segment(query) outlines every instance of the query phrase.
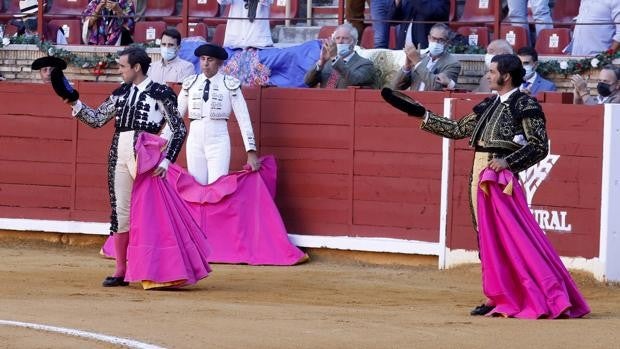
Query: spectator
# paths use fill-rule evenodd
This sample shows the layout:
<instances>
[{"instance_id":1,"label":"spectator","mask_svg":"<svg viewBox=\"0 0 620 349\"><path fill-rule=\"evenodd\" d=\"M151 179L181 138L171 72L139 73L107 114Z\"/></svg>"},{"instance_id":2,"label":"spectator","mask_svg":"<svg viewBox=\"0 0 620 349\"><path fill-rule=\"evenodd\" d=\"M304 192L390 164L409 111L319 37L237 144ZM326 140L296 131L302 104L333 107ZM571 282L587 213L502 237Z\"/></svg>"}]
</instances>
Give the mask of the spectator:
<instances>
[{"instance_id":1,"label":"spectator","mask_svg":"<svg viewBox=\"0 0 620 349\"><path fill-rule=\"evenodd\" d=\"M577 22L574 30L572 46L572 55L594 55L610 49L616 52L620 46L620 1L616 0L581 0ZM599 25L579 25L582 23L602 23Z\"/></svg>"},{"instance_id":2,"label":"spectator","mask_svg":"<svg viewBox=\"0 0 620 349\"><path fill-rule=\"evenodd\" d=\"M514 25L521 26L525 28L528 33L530 33L528 21L528 1L531 7L536 29L536 35L538 35L542 29L546 29L553 28L551 14L549 6L549 0L507 0L508 10L508 14L504 21L507 22L515 22ZM533 42L529 36L528 38L529 43Z\"/></svg>"},{"instance_id":3,"label":"spectator","mask_svg":"<svg viewBox=\"0 0 620 349\"><path fill-rule=\"evenodd\" d=\"M416 47L428 47L428 36L433 25L430 23L413 23L418 21L424 21L441 22L448 21L450 9L450 0L392 0L392 6L390 10L389 18L393 20L405 20L413 22L411 23L405 23L398 25L397 44L397 48L403 48L406 44L410 44ZM387 27L385 40L387 44L388 39L389 27ZM375 29L375 38L377 35L377 29ZM377 45L375 39L375 48Z\"/></svg>"},{"instance_id":4,"label":"spectator","mask_svg":"<svg viewBox=\"0 0 620 349\"><path fill-rule=\"evenodd\" d=\"M487 71L490 67L491 59L496 55L505 54L513 54L514 52L512 47L506 40L502 39L496 39L491 42L487 47L487 52L485 55L485 64ZM488 72L483 76L482 76L479 82L479 86L473 92L489 93L491 91L487 77Z\"/></svg>"},{"instance_id":5,"label":"spectator","mask_svg":"<svg viewBox=\"0 0 620 349\"><path fill-rule=\"evenodd\" d=\"M17 14L15 19L10 20L9 23L17 28L17 35L22 35L29 37L38 36L38 22L37 18L38 8L38 0L21 0L19 2L20 14ZM55 44L68 44L62 28L59 28L56 33ZM47 2L45 0L43 4L44 12L47 8Z\"/></svg>"},{"instance_id":6,"label":"spectator","mask_svg":"<svg viewBox=\"0 0 620 349\"><path fill-rule=\"evenodd\" d=\"M84 21L82 36L84 43L91 45L126 45L132 43L131 35L134 29L135 23L134 17L135 13L134 5L132 0L120 0L116 1L108 0L91 0L83 13Z\"/></svg>"},{"instance_id":7,"label":"spectator","mask_svg":"<svg viewBox=\"0 0 620 349\"><path fill-rule=\"evenodd\" d=\"M228 19L225 34L223 46L233 48L261 48L273 46L273 42L268 18L270 17L270 8L273 0L217 0L220 5L230 5L229 17L243 19Z\"/></svg>"},{"instance_id":8,"label":"spectator","mask_svg":"<svg viewBox=\"0 0 620 349\"><path fill-rule=\"evenodd\" d=\"M538 64L538 55L535 49L531 47L523 47L518 50L517 54L522 63L525 72L524 81L520 87L521 91L531 96L536 96L539 92L550 91L556 91L556 87L554 83L541 77L536 71Z\"/></svg>"},{"instance_id":9,"label":"spectator","mask_svg":"<svg viewBox=\"0 0 620 349\"><path fill-rule=\"evenodd\" d=\"M305 74L304 81L308 86L313 87L318 84L323 88L346 88L349 86L358 86L372 88L376 86L376 69L371 61L360 56L353 50L357 41L357 30L348 22L337 27L333 34L331 40L323 40L320 57L317 63Z\"/></svg>"},{"instance_id":10,"label":"spectator","mask_svg":"<svg viewBox=\"0 0 620 349\"><path fill-rule=\"evenodd\" d=\"M163 84L170 82L176 83L180 83L188 76L195 74L194 67L192 63L178 57L179 51L179 47L181 43L181 34L175 29L167 29L162 33L160 47L161 55L162 59L152 63L148 71L148 76L155 82Z\"/></svg>"},{"instance_id":11,"label":"spectator","mask_svg":"<svg viewBox=\"0 0 620 349\"><path fill-rule=\"evenodd\" d=\"M599 73L597 88L598 96L594 97L590 95L590 92L587 86L587 82L579 75L574 75L571 77L571 81L574 87L574 104L584 104L591 105L609 103L620 103L620 68L612 65L605 65Z\"/></svg>"},{"instance_id":12,"label":"spectator","mask_svg":"<svg viewBox=\"0 0 620 349\"><path fill-rule=\"evenodd\" d=\"M459 61L451 54L446 51L450 29L443 22L433 25L428 36L429 45L427 54L422 55L421 52L412 45L406 46L404 50L406 55L405 63L401 70L393 81L394 89L403 90L409 88L416 91L432 91L441 90L445 88L454 89L461 67Z\"/></svg>"}]
</instances>

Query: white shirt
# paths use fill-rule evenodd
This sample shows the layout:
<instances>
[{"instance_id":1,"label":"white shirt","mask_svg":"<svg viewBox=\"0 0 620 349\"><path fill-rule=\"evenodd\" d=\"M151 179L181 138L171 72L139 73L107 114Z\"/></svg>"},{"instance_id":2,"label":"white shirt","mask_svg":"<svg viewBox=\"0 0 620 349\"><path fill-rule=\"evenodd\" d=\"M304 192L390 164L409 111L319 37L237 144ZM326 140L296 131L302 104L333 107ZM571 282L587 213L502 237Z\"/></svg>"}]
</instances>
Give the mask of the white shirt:
<instances>
[{"instance_id":1,"label":"white shirt","mask_svg":"<svg viewBox=\"0 0 620 349\"><path fill-rule=\"evenodd\" d=\"M247 19L228 19L223 46L233 48L243 48L252 47L261 48L273 46L273 43L269 21L260 18L268 18L270 15L270 8L273 0L259 0L255 19L252 23ZM242 0L217 0L220 5L230 5L229 17L248 18L248 11L245 7L246 2Z\"/></svg>"},{"instance_id":2,"label":"white shirt","mask_svg":"<svg viewBox=\"0 0 620 349\"><path fill-rule=\"evenodd\" d=\"M620 1L616 0L581 0L577 22L574 30L572 46L572 55L595 55L610 48L613 40L620 42ZM579 25L579 23L595 23L597 22L605 23L606 22L611 24L591 25Z\"/></svg>"},{"instance_id":3,"label":"white shirt","mask_svg":"<svg viewBox=\"0 0 620 349\"><path fill-rule=\"evenodd\" d=\"M164 84L168 82L180 83L187 77L196 73L194 69L194 65L190 62L177 57L167 62L162 59L152 63L147 73L149 78L158 83Z\"/></svg>"}]
</instances>

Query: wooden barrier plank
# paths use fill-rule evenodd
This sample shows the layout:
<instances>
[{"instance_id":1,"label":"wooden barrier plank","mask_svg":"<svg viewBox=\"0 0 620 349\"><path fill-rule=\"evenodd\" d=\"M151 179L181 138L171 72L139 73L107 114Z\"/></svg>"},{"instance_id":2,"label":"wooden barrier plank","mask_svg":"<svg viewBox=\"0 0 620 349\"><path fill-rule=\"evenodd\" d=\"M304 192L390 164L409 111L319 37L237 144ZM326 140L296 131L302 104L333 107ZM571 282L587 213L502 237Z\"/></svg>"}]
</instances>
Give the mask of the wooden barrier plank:
<instances>
[{"instance_id":1,"label":"wooden barrier plank","mask_svg":"<svg viewBox=\"0 0 620 349\"><path fill-rule=\"evenodd\" d=\"M354 159L354 171L355 175L381 176L390 177L417 178L427 178L440 179L441 175L441 154L435 154L392 152L364 151L356 151Z\"/></svg>"},{"instance_id":2,"label":"wooden barrier plank","mask_svg":"<svg viewBox=\"0 0 620 349\"><path fill-rule=\"evenodd\" d=\"M349 201L347 200L324 198L314 198L310 197L300 198L287 195L281 191L278 191L276 202L279 209L287 226L294 221L295 225L303 227L310 222L338 224L349 224L350 220L350 214ZM302 231L308 232L307 229Z\"/></svg>"},{"instance_id":3,"label":"wooden barrier plank","mask_svg":"<svg viewBox=\"0 0 620 349\"><path fill-rule=\"evenodd\" d=\"M346 200L349 196L349 192L350 184L348 175L327 174L317 173L306 173L302 175L288 175L284 172L281 172L281 176L278 181L277 188L279 195L285 196L297 199L304 198L322 198L342 200Z\"/></svg>"},{"instance_id":4,"label":"wooden barrier plank","mask_svg":"<svg viewBox=\"0 0 620 349\"><path fill-rule=\"evenodd\" d=\"M110 209L109 193L107 188L99 187L90 187L78 186L76 190L75 209L79 210L94 211L109 211Z\"/></svg>"},{"instance_id":5,"label":"wooden barrier plank","mask_svg":"<svg viewBox=\"0 0 620 349\"><path fill-rule=\"evenodd\" d=\"M23 161L44 162L53 161L59 163L72 163L72 142L64 140L55 140L27 138L0 137L0 150L1 148L0 157L1 160Z\"/></svg>"},{"instance_id":6,"label":"wooden barrier plank","mask_svg":"<svg viewBox=\"0 0 620 349\"><path fill-rule=\"evenodd\" d=\"M409 240L429 242L437 243L439 240L439 232L436 228L428 229L424 229L417 227L412 228L404 227L381 226L365 225L356 225L358 224L352 226L351 235L358 237L367 237L371 238L374 237Z\"/></svg>"},{"instance_id":7,"label":"wooden barrier plank","mask_svg":"<svg viewBox=\"0 0 620 349\"><path fill-rule=\"evenodd\" d=\"M82 140L78 142L77 151L77 162L80 163L103 164L107 164L109 155L110 143L110 139L106 140Z\"/></svg>"},{"instance_id":8,"label":"wooden barrier plank","mask_svg":"<svg viewBox=\"0 0 620 349\"><path fill-rule=\"evenodd\" d=\"M355 200L353 204L353 223L357 225L365 225L386 226L403 227L415 229L419 228L426 229L436 229L438 232L439 214L439 205L427 204L415 204L403 202L383 202L373 201Z\"/></svg>"},{"instance_id":9,"label":"wooden barrier plank","mask_svg":"<svg viewBox=\"0 0 620 349\"><path fill-rule=\"evenodd\" d=\"M266 88L262 90L262 97L264 101L273 100L300 100L323 101L327 101L340 102L352 100L353 93L353 89L314 89L310 90L306 88Z\"/></svg>"},{"instance_id":10,"label":"wooden barrier plank","mask_svg":"<svg viewBox=\"0 0 620 349\"><path fill-rule=\"evenodd\" d=\"M109 223L110 221L110 211L109 207L107 211L98 211L76 210L72 210L70 213L70 219L78 221L90 222Z\"/></svg>"},{"instance_id":11,"label":"wooden barrier plank","mask_svg":"<svg viewBox=\"0 0 620 349\"><path fill-rule=\"evenodd\" d=\"M312 173L350 174L350 150L346 149L324 149L302 148L293 148L273 146L265 146L260 149L260 153L263 155L271 154L275 156L277 163L279 173L285 173L289 175Z\"/></svg>"},{"instance_id":12,"label":"wooden barrier plank","mask_svg":"<svg viewBox=\"0 0 620 349\"><path fill-rule=\"evenodd\" d=\"M64 208L60 209L54 208L38 208L18 206L8 206L0 205L0 217L15 218L25 219L48 220L70 220L69 210Z\"/></svg>"},{"instance_id":13,"label":"wooden barrier plank","mask_svg":"<svg viewBox=\"0 0 620 349\"><path fill-rule=\"evenodd\" d=\"M70 204L71 188L67 187L55 186L27 185L19 184L6 184L2 183L0 186L0 192L2 192L2 204L8 206L13 206L37 208L69 208Z\"/></svg>"},{"instance_id":14,"label":"wooden barrier plank","mask_svg":"<svg viewBox=\"0 0 620 349\"><path fill-rule=\"evenodd\" d=\"M304 99L296 100L279 99L275 100L268 99L262 102L261 117L263 122L271 123L321 125L350 125L352 122L352 109L353 105L352 101L339 101L337 104L332 101L320 101ZM324 112L329 109L329 113Z\"/></svg>"},{"instance_id":15,"label":"wooden barrier plank","mask_svg":"<svg viewBox=\"0 0 620 349\"><path fill-rule=\"evenodd\" d=\"M45 139L68 140L72 139L74 124L75 121L69 118L58 118L16 115L9 115L4 113L0 115L0 137L11 137L26 138Z\"/></svg>"},{"instance_id":16,"label":"wooden barrier plank","mask_svg":"<svg viewBox=\"0 0 620 349\"><path fill-rule=\"evenodd\" d=\"M98 164L78 163L76 170L76 183L77 187L88 187L105 188L107 192L108 185L107 176L107 164Z\"/></svg>"},{"instance_id":17,"label":"wooden barrier plank","mask_svg":"<svg viewBox=\"0 0 620 349\"><path fill-rule=\"evenodd\" d=\"M368 127L360 126L362 127L355 127L355 150L395 152L404 152L430 154L441 154L441 138L416 130L408 128L369 127Z\"/></svg>"},{"instance_id":18,"label":"wooden barrier plank","mask_svg":"<svg viewBox=\"0 0 620 349\"><path fill-rule=\"evenodd\" d=\"M13 184L33 185L56 186L71 186L73 173L73 167L68 164L45 162L17 161L10 161L0 160L0 168L3 168L0 172L0 183Z\"/></svg>"},{"instance_id":19,"label":"wooden barrier plank","mask_svg":"<svg viewBox=\"0 0 620 349\"><path fill-rule=\"evenodd\" d=\"M355 176L353 194L355 200L385 202L400 202L418 204L436 204L440 195L440 179L420 179L396 177Z\"/></svg>"},{"instance_id":20,"label":"wooden barrier plank","mask_svg":"<svg viewBox=\"0 0 620 349\"><path fill-rule=\"evenodd\" d=\"M304 148L350 149L352 146L350 139L350 127L337 125L298 125L286 124L264 123L261 129L261 141L264 146L280 146Z\"/></svg>"}]
</instances>

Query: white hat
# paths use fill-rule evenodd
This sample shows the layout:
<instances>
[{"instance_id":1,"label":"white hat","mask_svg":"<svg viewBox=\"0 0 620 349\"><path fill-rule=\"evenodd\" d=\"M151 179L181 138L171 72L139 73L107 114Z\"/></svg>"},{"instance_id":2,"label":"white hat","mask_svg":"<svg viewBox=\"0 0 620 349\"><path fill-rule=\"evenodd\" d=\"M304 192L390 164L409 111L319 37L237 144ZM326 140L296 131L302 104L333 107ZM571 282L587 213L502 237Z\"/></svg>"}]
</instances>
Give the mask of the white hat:
<instances>
[{"instance_id":1,"label":"white hat","mask_svg":"<svg viewBox=\"0 0 620 349\"><path fill-rule=\"evenodd\" d=\"M20 0L19 3L20 13L15 15L15 17L22 17L33 14L37 13L38 9L38 1L36 0Z\"/></svg>"}]
</instances>

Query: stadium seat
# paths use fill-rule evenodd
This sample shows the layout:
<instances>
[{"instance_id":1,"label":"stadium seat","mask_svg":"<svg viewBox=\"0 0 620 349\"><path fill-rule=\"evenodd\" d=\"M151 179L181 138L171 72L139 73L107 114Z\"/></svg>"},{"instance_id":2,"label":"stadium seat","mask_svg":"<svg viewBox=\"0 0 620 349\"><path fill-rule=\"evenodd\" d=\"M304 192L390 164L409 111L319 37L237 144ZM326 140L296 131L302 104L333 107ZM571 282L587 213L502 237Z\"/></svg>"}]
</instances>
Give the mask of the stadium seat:
<instances>
[{"instance_id":1,"label":"stadium seat","mask_svg":"<svg viewBox=\"0 0 620 349\"><path fill-rule=\"evenodd\" d=\"M366 26L362 34L362 37L360 41L360 46L367 49L371 49L374 48L374 30L372 26ZM396 26L390 26L388 46L391 50L396 48Z\"/></svg>"},{"instance_id":2,"label":"stadium seat","mask_svg":"<svg viewBox=\"0 0 620 349\"><path fill-rule=\"evenodd\" d=\"M212 27L216 26L220 24L224 24L227 22L227 18L229 15L230 9L230 5L226 5L221 11L219 11L217 16L210 16L204 17L204 22L208 27ZM190 18L192 17L192 13L190 11Z\"/></svg>"},{"instance_id":3,"label":"stadium seat","mask_svg":"<svg viewBox=\"0 0 620 349\"><path fill-rule=\"evenodd\" d=\"M274 0L271 7L270 17L275 19L270 19L270 26L274 26L276 25L283 24L286 17L286 5L285 7L286 1L284 0ZM290 1L290 18L296 18L298 9L298 1L292 0L294 1Z\"/></svg>"},{"instance_id":4,"label":"stadium seat","mask_svg":"<svg viewBox=\"0 0 620 349\"><path fill-rule=\"evenodd\" d=\"M494 21L495 15L495 7L496 1L492 0L465 0L465 3L462 16L458 21L461 22L471 22L479 24L490 24Z\"/></svg>"},{"instance_id":5,"label":"stadium seat","mask_svg":"<svg viewBox=\"0 0 620 349\"><path fill-rule=\"evenodd\" d=\"M218 24L215 29L215 30L211 43L221 46L222 46L224 41L226 28L226 24Z\"/></svg>"},{"instance_id":6,"label":"stadium seat","mask_svg":"<svg viewBox=\"0 0 620 349\"><path fill-rule=\"evenodd\" d=\"M536 43L535 47L536 51L540 54L547 54L560 55L565 54L561 51L570 43L571 37L570 29L566 28L554 28L552 29L543 29L539 34Z\"/></svg>"},{"instance_id":7,"label":"stadium seat","mask_svg":"<svg viewBox=\"0 0 620 349\"><path fill-rule=\"evenodd\" d=\"M15 15L20 13L19 2L19 0L10 0L8 4L4 9L4 11L0 13L0 22L3 22L8 23L8 21L16 17L15 16Z\"/></svg>"},{"instance_id":8,"label":"stadium seat","mask_svg":"<svg viewBox=\"0 0 620 349\"><path fill-rule=\"evenodd\" d=\"M554 23L554 27L573 28L575 22L574 18L578 15L580 4L580 0L565 0L563 1L555 1L554 7L551 11L551 15Z\"/></svg>"},{"instance_id":9,"label":"stadium seat","mask_svg":"<svg viewBox=\"0 0 620 349\"><path fill-rule=\"evenodd\" d=\"M206 41L208 38L207 26L203 23L188 23L187 33L184 36L188 37L195 36L203 37ZM183 32L183 23L179 23L176 27L179 32Z\"/></svg>"},{"instance_id":10,"label":"stadium seat","mask_svg":"<svg viewBox=\"0 0 620 349\"><path fill-rule=\"evenodd\" d=\"M516 51L520 48L528 45L528 34L527 30L523 27L519 26L506 25L502 25L500 33L501 33L500 37L506 40Z\"/></svg>"},{"instance_id":11,"label":"stadium seat","mask_svg":"<svg viewBox=\"0 0 620 349\"><path fill-rule=\"evenodd\" d=\"M81 15L86 8L89 2L88 0L54 0L49 11L44 15L47 17L57 18L62 17L72 17Z\"/></svg>"},{"instance_id":12,"label":"stadium seat","mask_svg":"<svg viewBox=\"0 0 620 349\"><path fill-rule=\"evenodd\" d=\"M188 14L190 18L210 18L218 16L219 5L217 0L188 0Z\"/></svg>"},{"instance_id":13,"label":"stadium seat","mask_svg":"<svg viewBox=\"0 0 620 349\"><path fill-rule=\"evenodd\" d=\"M146 0L146 9L143 18L156 19L160 20L162 16L163 17L168 17L173 15L175 11L176 7L176 0Z\"/></svg>"},{"instance_id":14,"label":"stadium seat","mask_svg":"<svg viewBox=\"0 0 620 349\"><path fill-rule=\"evenodd\" d=\"M55 19L49 21L46 26L47 32L47 39L52 42L56 43L57 33L58 29L62 28L68 44L73 45L81 45L81 29L82 27L80 19Z\"/></svg>"},{"instance_id":15,"label":"stadium seat","mask_svg":"<svg viewBox=\"0 0 620 349\"><path fill-rule=\"evenodd\" d=\"M162 21L140 21L136 23L133 38L134 42L139 43L146 43L153 42L160 38L164 30L166 30L167 26L166 22Z\"/></svg>"},{"instance_id":16,"label":"stadium seat","mask_svg":"<svg viewBox=\"0 0 620 349\"><path fill-rule=\"evenodd\" d=\"M332 33L335 31L336 27L337 26L324 26L320 28L318 35L318 39L327 39L331 38Z\"/></svg>"},{"instance_id":17,"label":"stadium seat","mask_svg":"<svg viewBox=\"0 0 620 349\"><path fill-rule=\"evenodd\" d=\"M467 38L470 45L476 45L480 47L484 47L488 46L489 42L489 31L487 27L472 27L466 26L464 27L459 27L457 32Z\"/></svg>"}]
</instances>

